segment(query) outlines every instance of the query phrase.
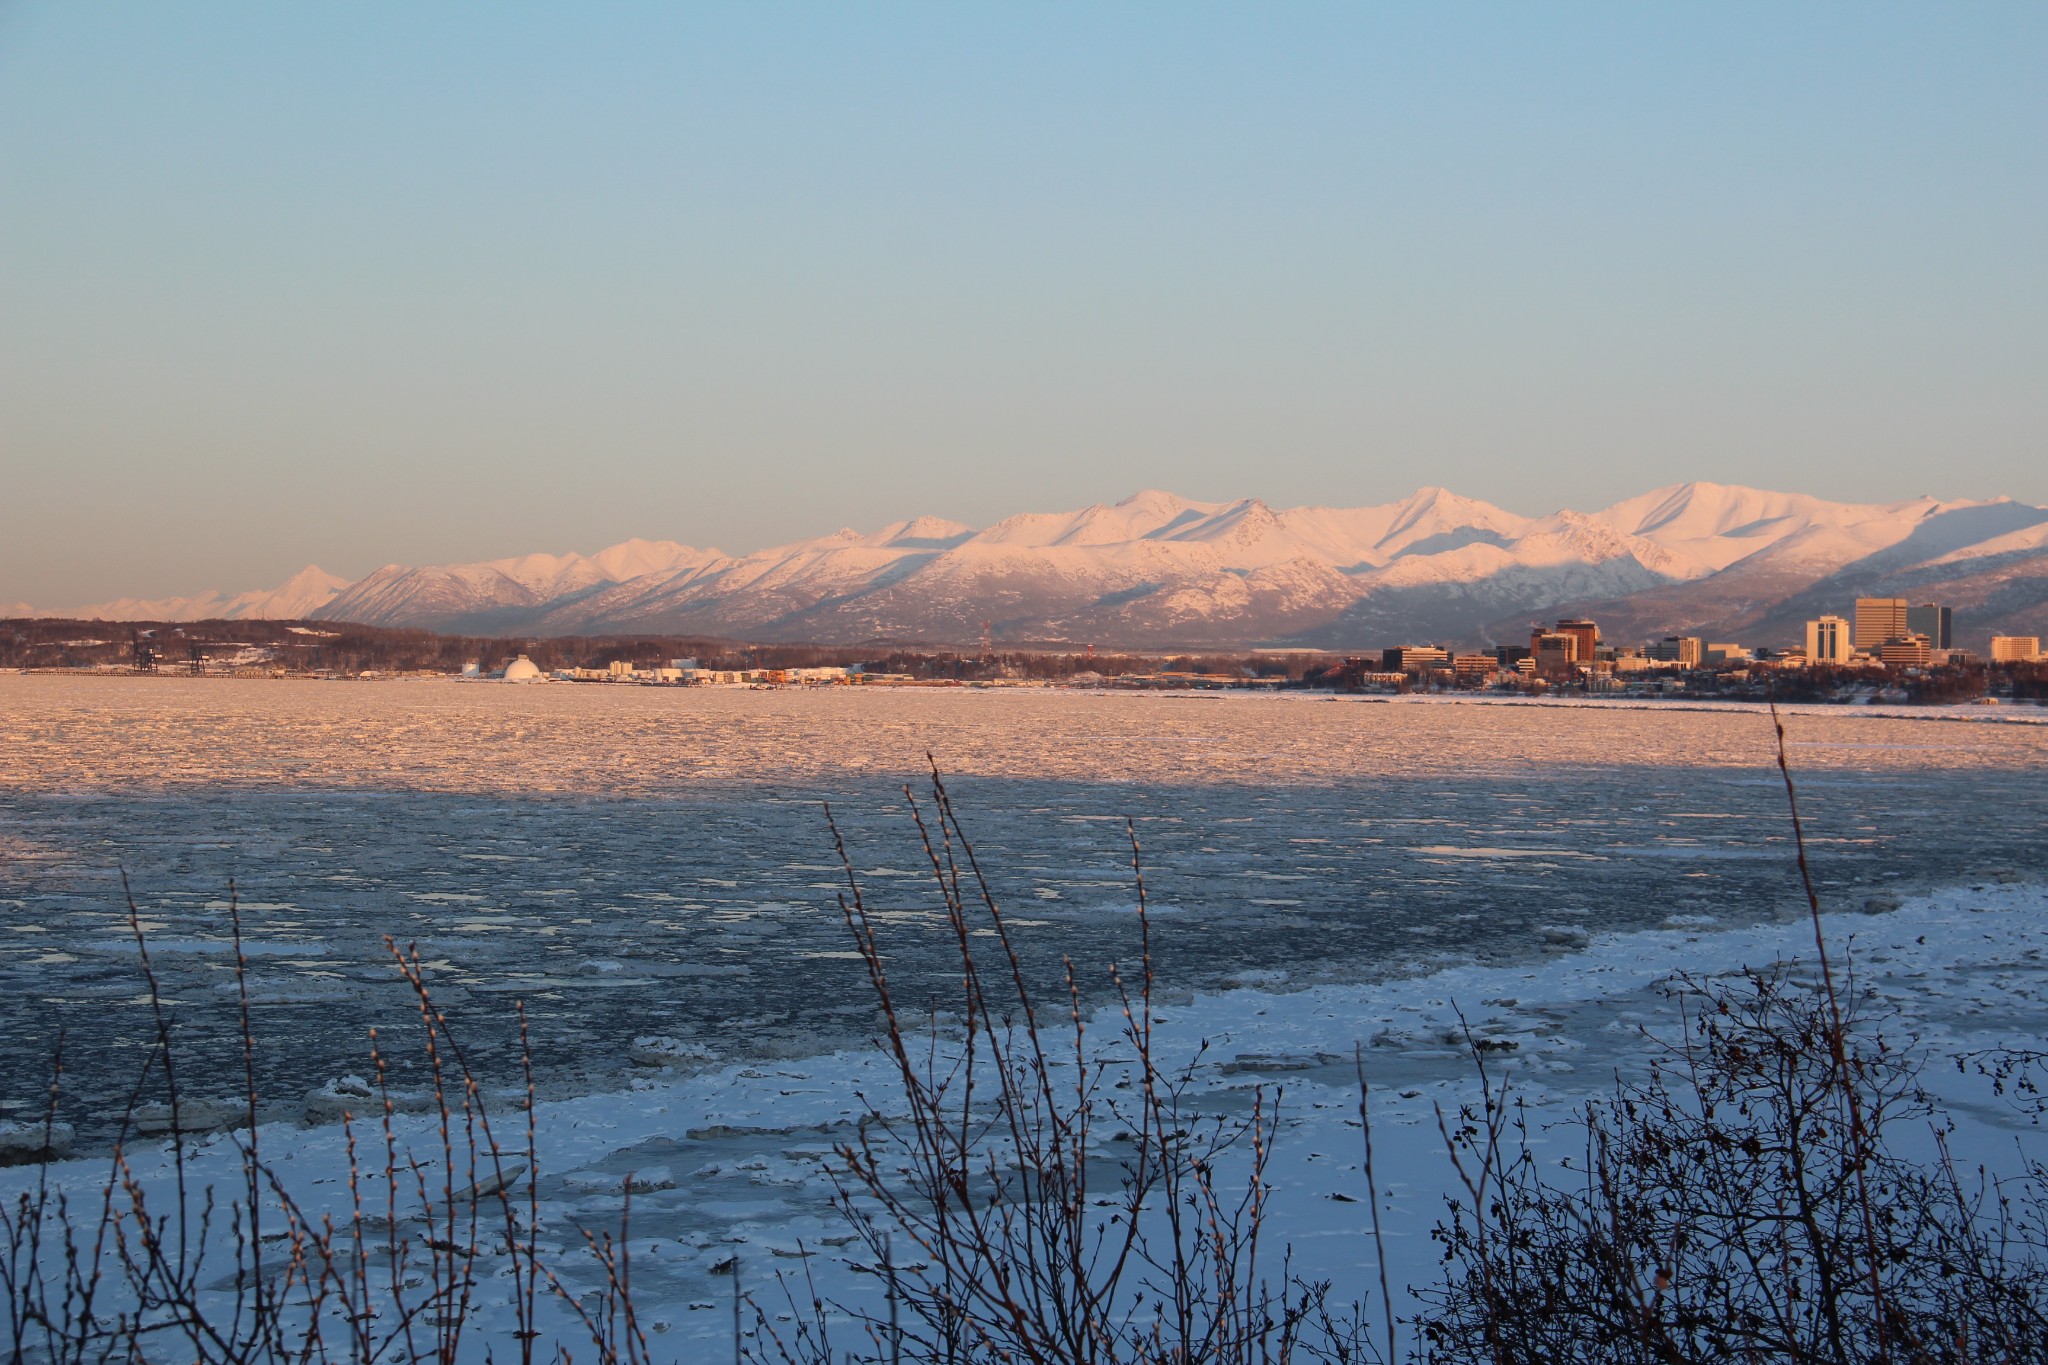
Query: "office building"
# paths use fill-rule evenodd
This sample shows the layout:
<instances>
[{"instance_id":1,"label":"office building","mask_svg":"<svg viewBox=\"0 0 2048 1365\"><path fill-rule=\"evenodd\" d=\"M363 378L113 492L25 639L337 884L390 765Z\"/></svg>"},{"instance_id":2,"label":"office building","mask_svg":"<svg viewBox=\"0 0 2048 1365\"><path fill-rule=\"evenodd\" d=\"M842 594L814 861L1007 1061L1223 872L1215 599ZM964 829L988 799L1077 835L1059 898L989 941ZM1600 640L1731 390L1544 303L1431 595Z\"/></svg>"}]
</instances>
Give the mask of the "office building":
<instances>
[{"instance_id":1,"label":"office building","mask_svg":"<svg viewBox=\"0 0 2048 1365\"><path fill-rule=\"evenodd\" d=\"M1536 672L1545 675L1567 675L1573 672L1578 661L1577 638L1573 635L1554 632L1538 632L1532 639L1532 651Z\"/></svg>"},{"instance_id":2,"label":"office building","mask_svg":"<svg viewBox=\"0 0 2048 1365\"><path fill-rule=\"evenodd\" d=\"M1805 653L1809 664L1845 664L1852 653L1852 627L1850 621L1838 616L1825 615L1806 623Z\"/></svg>"},{"instance_id":3,"label":"office building","mask_svg":"<svg viewBox=\"0 0 2048 1365\"><path fill-rule=\"evenodd\" d=\"M1875 653L1885 641L1909 634L1906 613L1909 605L1905 598L1859 598L1855 600L1854 610L1853 645L1857 650Z\"/></svg>"},{"instance_id":4,"label":"office building","mask_svg":"<svg viewBox=\"0 0 2048 1365\"><path fill-rule=\"evenodd\" d=\"M1529 650L1532 657L1539 655L1545 640L1555 641L1560 638L1567 640L1569 644L1563 647L1572 650L1572 661L1577 660L1577 638L1572 636L1561 636L1539 624L1531 628Z\"/></svg>"},{"instance_id":5,"label":"office building","mask_svg":"<svg viewBox=\"0 0 2048 1365\"><path fill-rule=\"evenodd\" d=\"M2032 662L2041 657L2039 637L2007 636L1992 636L1990 660L1995 663Z\"/></svg>"},{"instance_id":6,"label":"office building","mask_svg":"<svg viewBox=\"0 0 2048 1365\"><path fill-rule=\"evenodd\" d=\"M1915 633L1891 638L1881 643L1878 649L1878 657L1885 666L1923 667L1930 662L1931 650L1927 637Z\"/></svg>"},{"instance_id":7,"label":"office building","mask_svg":"<svg viewBox=\"0 0 2048 1365\"><path fill-rule=\"evenodd\" d=\"M1576 643L1576 660L1587 663L1595 658L1600 639L1598 627L1592 620L1578 619L1560 619L1553 633L1572 637Z\"/></svg>"},{"instance_id":8,"label":"office building","mask_svg":"<svg viewBox=\"0 0 2048 1365\"><path fill-rule=\"evenodd\" d=\"M1647 646L1645 652L1649 658L1660 661L1679 663L1682 667L1695 668L1700 665L1703 657L1703 641L1698 637L1670 636Z\"/></svg>"},{"instance_id":9,"label":"office building","mask_svg":"<svg viewBox=\"0 0 2048 1365\"><path fill-rule=\"evenodd\" d=\"M1419 673L1428 668L1445 666L1449 659L1449 652L1443 648L1408 645L1384 650L1382 656L1382 670L1389 673Z\"/></svg>"},{"instance_id":10,"label":"office building","mask_svg":"<svg viewBox=\"0 0 2048 1365\"><path fill-rule=\"evenodd\" d=\"M1927 636L1933 649L1948 649L1952 647L1951 630L1951 611L1949 607L1930 603L1909 607L1906 613L1906 633Z\"/></svg>"}]
</instances>

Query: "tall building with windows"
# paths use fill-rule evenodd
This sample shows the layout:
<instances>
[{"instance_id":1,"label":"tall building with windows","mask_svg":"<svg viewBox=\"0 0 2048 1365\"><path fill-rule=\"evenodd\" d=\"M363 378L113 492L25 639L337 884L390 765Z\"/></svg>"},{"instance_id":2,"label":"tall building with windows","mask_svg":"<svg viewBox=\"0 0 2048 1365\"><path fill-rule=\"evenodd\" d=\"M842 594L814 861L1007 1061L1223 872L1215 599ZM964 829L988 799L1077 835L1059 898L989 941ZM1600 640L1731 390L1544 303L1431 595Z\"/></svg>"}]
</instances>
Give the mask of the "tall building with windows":
<instances>
[{"instance_id":1,"label":"tall building with windows","mask_svg":"<svg viewBox=\"0 0 2048 1365\"><path fill-rule=\"evenodd\" d=\"M1532 637L1532 652L1537 672L1547 676L1570 675L1579 661L1576 637L1564 633L1539 631Z\"/></svg>"},{"instance_id":2,"label":"tall building with windows","mask_svg":"<svg viewBox=\"0 0 2048 1365\"><path fill-rule=\"evenodd\" d=\"M1853 645L1858 650L1875 653L1886 640L1909 634L1907 619L1908 601L1903 598L1856 598L1854 609Z\"/></svg>"},{"instance_id":3,"label":"tall building with windows","mask_svg":"<svg viewBox=\"0 0 2048 1365\"><path fill-rule=\"evenodd\" d=\"M1562 619L1557 622L1554 633L1571 636L1576 641L1576 659L1581 662L1594 660L1600 637L1597 626L1593 621L1582 619Z\"/></svg>"},{"instance_id":4,"label":"tall building with windows","mask_svg":"<svg viewBox=\"0 0 2048 1365\"><path fill-rule=\"evenodd\" d=\"M1930 603L1909 607L1906 613L1906 633L1924 635L1929 639L1932 649L1951 649L1951 609L1947 606Z\"/></svg>"},{"instance_id":5,"label":"tall building with windows","mask_svg":"<svg viewBox=\"0 0 2048 1365\"><path fill-rule=\"evenodd\" d=\"M2027 662L2036 660L2041 656L2040 641L2038 637L2005 636L1992 636L1991 641L1991 658L1993 662Z\"/></svg>"},{"instance_id":6,"label":"tall building with windows","mask_svg":"<svg viewBox=\"0 0 2048 1365\"><path fill-rule=\"evenodd\" d=\"M1824 615L1806 623L1806 656L1809 664L1841 664L1847 662L1852 652L1852 628L1850 620L1837 616Z\"/></svg>"}]
</instances>

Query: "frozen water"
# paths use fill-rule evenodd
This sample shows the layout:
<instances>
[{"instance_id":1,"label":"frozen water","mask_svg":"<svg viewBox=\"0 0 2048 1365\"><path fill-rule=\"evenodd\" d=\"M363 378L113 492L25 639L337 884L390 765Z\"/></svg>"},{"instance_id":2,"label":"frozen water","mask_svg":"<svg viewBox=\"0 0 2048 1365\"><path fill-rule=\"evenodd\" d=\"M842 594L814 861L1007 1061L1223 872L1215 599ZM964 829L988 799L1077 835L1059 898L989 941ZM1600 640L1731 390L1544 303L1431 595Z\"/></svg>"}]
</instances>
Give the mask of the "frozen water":
<instances>
[{"instance_id":1,"label":"frozen water","mask_svg":"<svg viewBox=\"0 0 2048 1365\"><path fill-rule=\"evenodd\" d=\"M316 1089L369 1066L368 1029L402 1039L416 1012L383 939L414 949L488 1083L518 1079L513 999L528 1003L545 1092L562 1096L625 1084L641 1037L671 1037L689 1058L801 1055L867 1035L872 1003L835 899L843 887L822 808L829 799L893 953L905 998L951 989L951 947L900 787L934 754L1039 979L1051 981L1062 955L1101 964L1136 953L1126 816L1142 840L1160 974L1174 989L1385 980L1450 962L1546 961L1608 931L1766 922L1799 909L1768 720L1761 712L1356 704L1292 697L1177 698L1066 692L788 691L82 679L0 677L0 1115L38 1108L57 1029L68 1037L66 1120L96 1135L128 1094L152 1033L118 876L129 875L192 1075L240 1075L225 888L239 886L266 1112L296 1116ZM1956 882L1995 868L2043 874L2040 796L2048 727L1809 710L1788 720L1812 846L1830 899L1859 906L1870 894ZM396 1085L422 1083L413 1047L388 1048Z\"/></svg>"},{"instance_id":2,"label":"frozen water","mask_svg":"<svg viewBox=\"0 0 2048 1365\"><path fill-rule=\"evenodd\" d=\"M1540 1115L1561 1116L1641 1058L1644 1029L1670 1025L1657 982L1672 969L1722 972L1809 948L1766 717L1756 711L1332 703L1293 697L1203 699L1064 693L776 693L0 678L0 1132L38 1111L56 1027L68 1031L65 1113L86 1148L131 1085L150 1036L117 870L128 870L194 1077L239 1076L224 886L240 885L264 1092L277 1118L330 1117L367 1091L367 1029L404 1041L414 1012L381 939L412 943L490 1085L515 1079L511 1001L529 1002L545 1081L536 1199L548 1238L615 1224L632 1182L635 1282L656 1336L718 1343L737 1257L755 1286L801 1262L834 1299L868 1288L823 1174L833 1148L890 1077L871 1049L872 1007L835 904L840 878L819 802L831 799L901 982L948 993L958 977L899 788L934 753L1040 978L1070 952L1091 989L1135 949L1126 815L1143 841L1161 975L1174 994L1156 1012L1169 1059L1211 1043L1195 1102L1224 1113L1263 1083L1287 1086L1272 1212L1303 1273L1334 1277L1344 1298L1370 1286L1350 1048L1365 1044L1396 1289L1434 1273L1428 1229L1448 1184L1432 1113L1471 1094L1456 1010L1511 1063ZM2048 728L1969 712L1901 717L1840 710L1793 713L1787 721L1822 895L1840 914L1829 932L1938 1060L2039 1034ZM304 1206L335 1211L347 1164L334 1128L265 1124L263 1146ZM1962 1159L2000 1159L2038 1136L1972 1077L1938 1064L1928 1074L1958 1117ZM193 1179L235 1185L232 1137L200 1140ZM50 1169L57 1187L84 1198L106 1174L93 1159ZM395 1042L402 1111L427 1106L410 1045ZM436 1152L432 1117L400 1114L398 1141ZM161 1192L172 1177L160 1150L136 1151L138 1178ZM579 1293L592 1271L569 1257L562 1273Z\"/></svg>"}]
</instances>

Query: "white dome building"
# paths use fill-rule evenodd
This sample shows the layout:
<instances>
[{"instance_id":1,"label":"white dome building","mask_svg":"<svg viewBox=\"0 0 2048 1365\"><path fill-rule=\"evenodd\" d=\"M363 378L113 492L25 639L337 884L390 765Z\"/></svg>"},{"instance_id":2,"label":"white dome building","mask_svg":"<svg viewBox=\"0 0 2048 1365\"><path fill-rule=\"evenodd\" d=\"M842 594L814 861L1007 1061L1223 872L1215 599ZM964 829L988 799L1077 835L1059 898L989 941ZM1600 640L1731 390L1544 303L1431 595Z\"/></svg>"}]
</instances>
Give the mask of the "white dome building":
<instances>
[{"instance_id":1,"label":"white dome building","mask_svg":"<svg viewBox=\"0 0 2048 1365\"><path fill-rule=\"evenodd\" d=\"M542 671L523 654L505 668L501 679L506 682L545 682L546 678Z\"/></svg>"}]
</instances>

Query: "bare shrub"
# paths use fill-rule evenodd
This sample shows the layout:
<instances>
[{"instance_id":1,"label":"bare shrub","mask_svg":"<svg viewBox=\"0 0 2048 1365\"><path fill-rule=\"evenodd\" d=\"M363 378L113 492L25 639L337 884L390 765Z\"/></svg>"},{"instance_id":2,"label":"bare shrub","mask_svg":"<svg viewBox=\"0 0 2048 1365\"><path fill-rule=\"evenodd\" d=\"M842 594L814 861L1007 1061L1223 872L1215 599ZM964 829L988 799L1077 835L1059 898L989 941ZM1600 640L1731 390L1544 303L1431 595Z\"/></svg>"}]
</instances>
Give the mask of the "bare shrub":
<instances>
[{"instance_id":1,"label":"bare shrub","mask_svg":"<svg viewBox=\"0 0 2048 1365\"><path fill-rule=\"evenodd\" d=\"M478 1353L464 1337L511 1326L519 1360L532 1362L541 1343L537 1309L549 1297L562 1300L582 1339L549 1341L544 1358L559 1359L586 1342L598 1361L640 1361L648 1355L632 1310L624 1234L583 1234L601 1281L587 1306L566 1289L539 1249L532 1069L521 1008L526 1120L524 1151L500 1143L482 1087L431 993L419 957L386 941L395 965L415 994L434 1099L425 1146L396 1124L384 1041L370 1035L375 1097L343 1120L348 1198L340 1210L307 1210L263 1153L239 905L229 888L243 1049L241 1112L193 1099L178 1069L174 1032L132 894L127 907L151 1006L155 1042L125 1106L104 1180L88 1208L76 1206L43 1166L33 1187L0 1207L0 1319L11 1362L187 1361L223 1365L451 1361ZM512 1285L510 1322L489 1320L477 1297L485 1279L496 1275ZM135 1118L153 1093L169 1132L162 1153L136 1131ZM44 1126L53 1130L63 1074L60 1038ZM200 1168L218 1174L221 1143L231 1144L231 1181L207 1179ZM149 1173L167 1159L167 1178Z\"/></svg>"},{"instance_id":2,"label":"bare shrub","mask_svg":"<svg viewBox=\"0 0 2048 1365\"><path fill-rule=\"evenodd\" d=\"M1497 1084L1446 1128L1463 1191L1438 1229L1449 1279L1425 1297L1428 1358L1445 1362L1939 1362L2048 1360L2048 1271L2034 1255L2026 1218L1993 1186L1966 1187L1946 1155L1945 1126L1916 1082L1916 1064L1850 1011L1842 1063L1829 1044L1835 1018L1819 988L1782 967L1731 984L1686 982L1679 993L1686 1031L1654 1059L1648 1077L1584 1108L1574 1125L1585 1142L1570 1184L1546 1180L1533 1153L1527 1113ZM1888 1139L1900 1131L1926 1140L1933 1154L1902 1155ZM1862 1213L1867 1193L1877 1238L1872 1256ZM1845 1096L1857 1094L1862 1138Z\"/></svg>"},{"instance_id":3,"label":"bare shrub","mask_svg":"<svg viewBox=\"0 0 2048 1365\"><path fill-rule=\"evenodd\" d=\"M869 1098L857 1139L841 1145L840 1204L864 1240L886 1293L887 1311L854 1310L867 1358L940 1362L1215 1362L1222 1365L1365 1357L1355 1316L1328 1311L1328 1285L1297 1282L1268 1245L1266 1172L1276 1134L1278 1091L1254 1090L1248 1115L1198 1113L1189 1091L1200 1055L1170 1067L1155 1052L1150 930L1138 841L1129 824L1139 961L1132 975L1113 963L1107 972L1123 1017L1117 1037L1091 1039L1074 963L1063 959L1065 994L1050 1006L1036 999L1005 918L935 770L928 804L905 789L958 952L959 992L946 1017L915 1030L899 1004L859 880L833 828L848 887L840 902L876 994L899 1093ZM812 1297L813 1314L790 1340L769 1343L783 1358L824 1361L836 1358L822 1306ZM987 962L975 951L977 934L994 949Z\"/></svg>"},{"instance_id":4,"label":"bare shrub","mask_svg":"<svg viewBox=\"0 0 2048 1365\"><path fill-rule=\"evenodd\" d=\"M1476 1047L1483 1099L1442 1126L1461 1187L1435 1234L1444 1248L1445 1283L1423 1295L1426 1358L1441 1362L1660 1362L1900 1362L2048 1362L2048 1283L2039 1164L2007 1184L1979 1175L1967 1185L1947 1151L1948 1123L1917 1084L1919 1058L1892 1045L1855 984L1837 985L1808 859L1782 724L1773 707L1778 757L1815 946L1806 977L1785 966L1728 984L1681 980L1675 992L1685 1026L1675 1042L1657 1043L1648 1077L1586 1106L1575 1124L1585 1144L1574 1184L1552 1184L1537 1167L1525 1108L1489 1077ZM1917 1157L1897 1145L1901 1132L1928 1144Z\"/></svg>"}]
</instances>

